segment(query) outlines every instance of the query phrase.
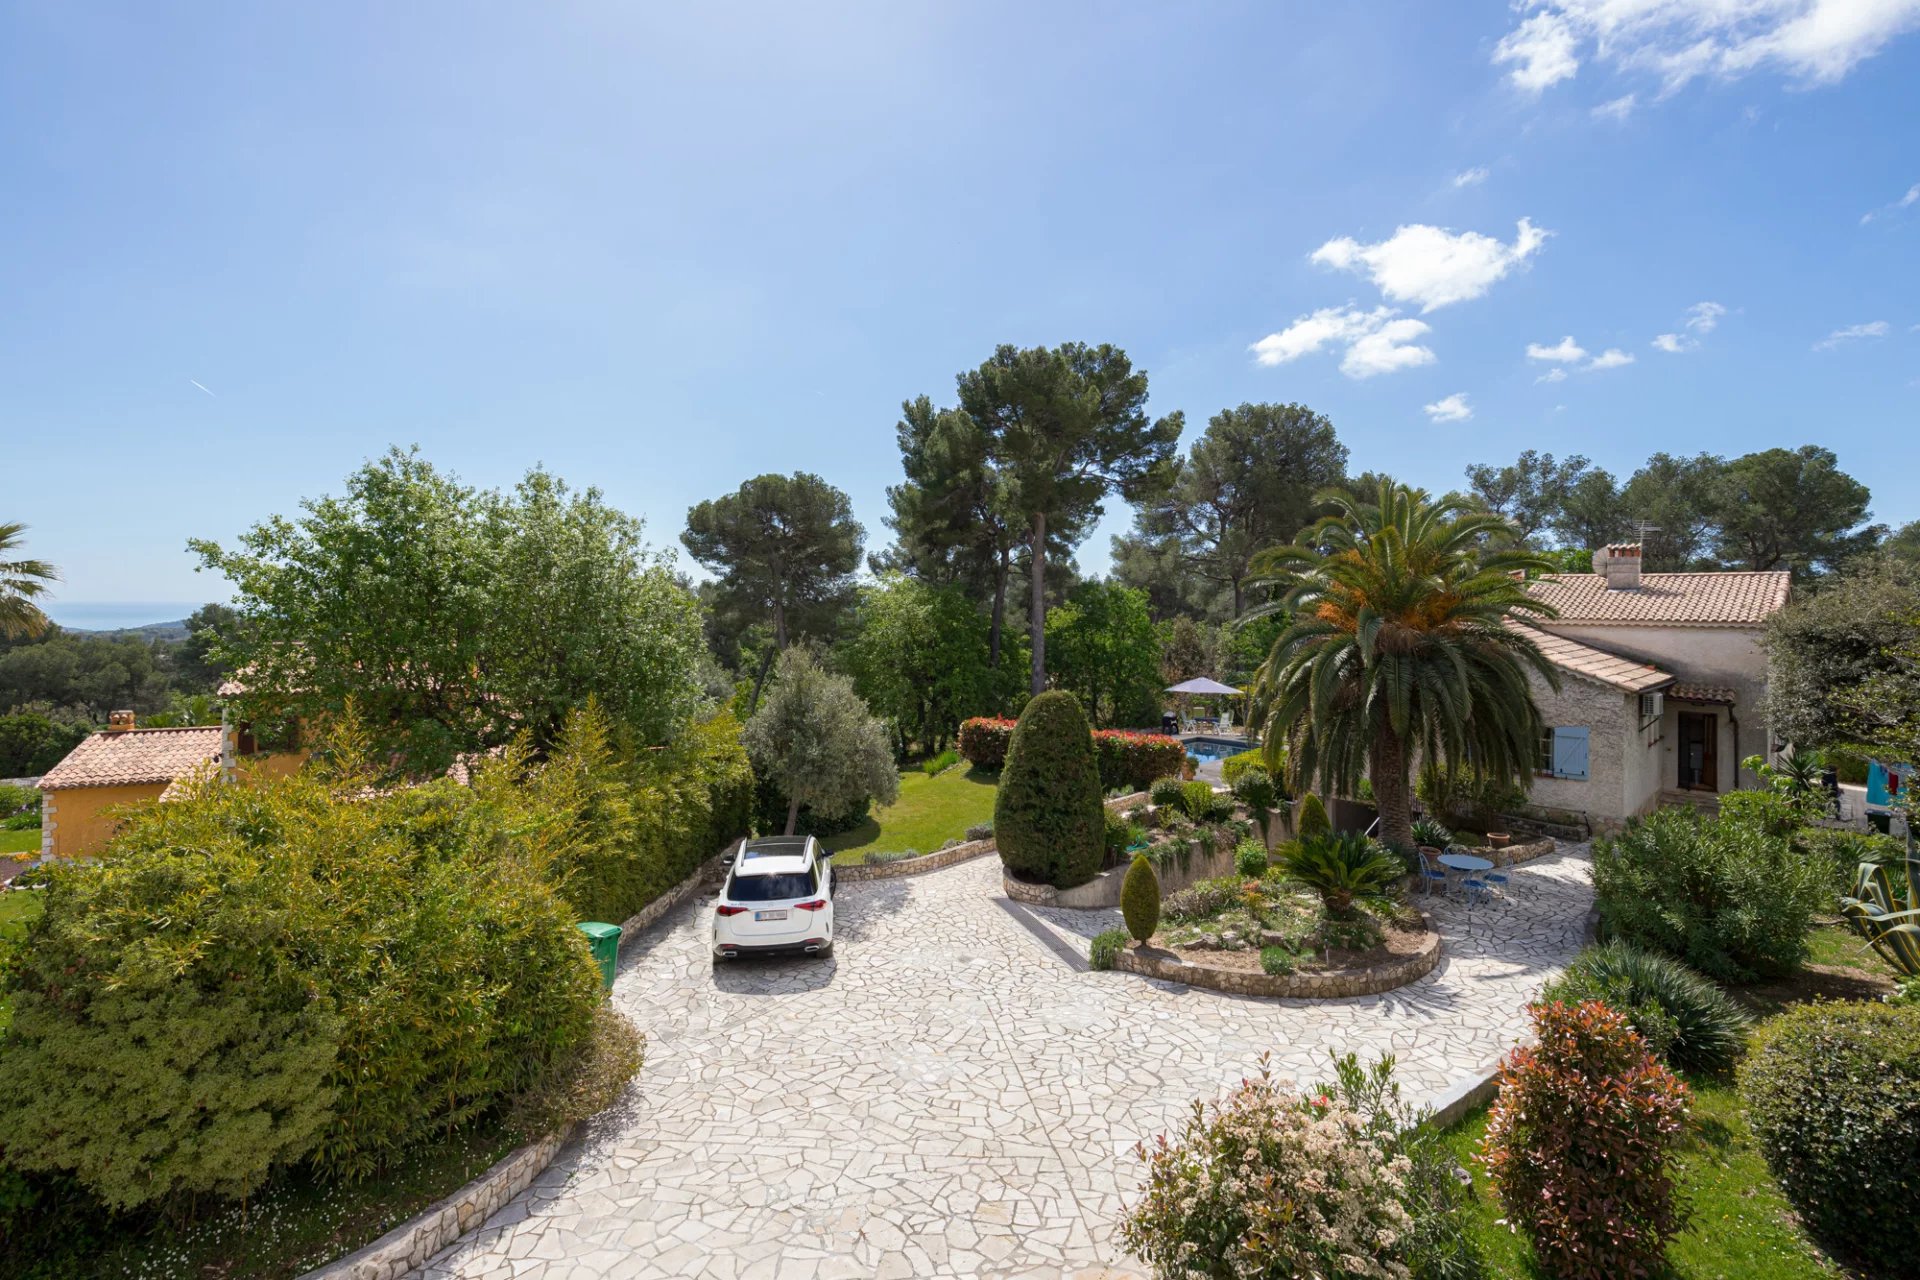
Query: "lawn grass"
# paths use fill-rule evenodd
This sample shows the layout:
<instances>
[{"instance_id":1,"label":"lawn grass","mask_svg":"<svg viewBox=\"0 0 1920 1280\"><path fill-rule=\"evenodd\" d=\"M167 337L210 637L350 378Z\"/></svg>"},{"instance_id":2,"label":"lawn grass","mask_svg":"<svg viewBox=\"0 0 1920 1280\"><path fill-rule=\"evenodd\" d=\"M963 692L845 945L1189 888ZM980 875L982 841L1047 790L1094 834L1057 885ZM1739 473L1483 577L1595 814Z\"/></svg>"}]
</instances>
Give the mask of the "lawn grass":
<instances>
[{"instance_id":1,"label":"lawn grass","mask_svg":"<svg viewBox=\"0 0 1920 1280\"><path fill-rule=\"evenodd\" d=\"M42 913L44 900L38 891L12 890L0 894L0 969L12 951L25 937L28 925ZM11 1021L10 1001L0 992L0 1035L4 1035Z\"/></svg>"},{"instance_id":2,"label":"lawn grass","mask_svg":"<svg viewBox=\"0 0 1920 1280\"><path fill-rule=\"evenodd\" d=\"M21 830L0 830L0 854L19 853L37 853L42 845L42 832L38 827Z\"/></svg>"},{"instance_id":3,"label":"lawn grass","mask_svg":"<svg viewBox=\"0 0 1920 1280\"><path fill-rule=\"evenodd\" d=\"M1756 1148L1734 1088L1724 1081L1689 1079L1695 1094L1692 1117L1677 1160L1677 1186L1693 1214L1690 1225L1669 1247L1672 1280L1838 1280L1846 1274L1825 1258L1806 1236ZM1476 1159L1488 1115L1484 1107L1448 1128L1445 1137L1456 1158L1473 1173L1476 1196L1469 1229L1481 1247L1490 1277L1546 1280L1525 1237L1502 1226L1504 1211Z\"/></svg>"},{"instance_id":4,"label":"lawn grass","mask_svg":"<svg viewBox=\"0 0 1920 1280\"><path fill-rule=\"evenodd\" d=\"M840 865L856 865L872 853L913 850L921 854L933 852L949 841L964 839L968 826L991 823L998 780L998 774L958 765L931 778L916 768L901 772L899 795L895 803L875 810L861 826L821 841L827 848L837 853Z\"/></svg>"}]
</instances>

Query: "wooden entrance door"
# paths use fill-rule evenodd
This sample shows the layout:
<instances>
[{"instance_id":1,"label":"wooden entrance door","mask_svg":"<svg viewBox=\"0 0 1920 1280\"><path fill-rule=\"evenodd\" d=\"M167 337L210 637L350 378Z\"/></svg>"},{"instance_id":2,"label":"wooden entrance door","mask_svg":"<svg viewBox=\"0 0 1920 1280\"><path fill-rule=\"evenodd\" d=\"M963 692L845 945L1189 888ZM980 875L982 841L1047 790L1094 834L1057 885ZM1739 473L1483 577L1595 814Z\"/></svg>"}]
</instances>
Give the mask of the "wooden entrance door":
<instances>
[{"instance_id":1,"label":"wooden entrance door","mask_svg":"<svg viewBox=\"0 0 1920 1280\"><path fill-rule=\"evenodd\" d=\"M1718 792L1717 744L1717 717L1712 714L1681 712L1678 716L1679 766L1678 785L1683 789Z\"/></svg>"}]
</instances>

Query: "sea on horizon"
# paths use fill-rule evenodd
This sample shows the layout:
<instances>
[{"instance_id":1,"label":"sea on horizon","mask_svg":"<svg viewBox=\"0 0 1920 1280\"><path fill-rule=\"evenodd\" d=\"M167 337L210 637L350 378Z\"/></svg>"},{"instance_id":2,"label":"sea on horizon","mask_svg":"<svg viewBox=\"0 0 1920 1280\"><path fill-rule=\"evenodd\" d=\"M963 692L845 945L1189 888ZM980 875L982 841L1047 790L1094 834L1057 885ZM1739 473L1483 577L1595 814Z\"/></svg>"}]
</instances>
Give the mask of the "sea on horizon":
<instances>
[{"instance_id":1,"label":"sea on horizon","mask_svg":"<svg viewBox=\"0 0 1920 1280\"><path fill-rule=\"evenodd\" d=\"M155 624L183 621L205 602L43 601L40 605L51 620L63 627L76 630L105 631L137 628Z\"/></svg>"}]
</instances>

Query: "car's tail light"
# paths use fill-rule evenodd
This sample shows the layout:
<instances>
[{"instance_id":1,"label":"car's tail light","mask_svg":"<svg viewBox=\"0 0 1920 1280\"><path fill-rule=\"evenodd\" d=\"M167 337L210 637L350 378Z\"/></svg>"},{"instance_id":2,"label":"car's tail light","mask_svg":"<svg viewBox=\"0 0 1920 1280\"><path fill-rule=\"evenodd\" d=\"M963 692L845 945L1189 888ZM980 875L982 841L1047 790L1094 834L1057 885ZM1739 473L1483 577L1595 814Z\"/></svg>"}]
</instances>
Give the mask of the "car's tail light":
<instances>
[{"instance_id":1,"label":"car's tail light","mask_svg":"<svg viewBox=\"0 0 1920 1280\"><path fill-rule=\"evenodd\" d=\"M816 899L796 904L796 909L811 911L823 910L827 905L826 899Z\"/></svg>"},{"instance_id":2,"label":"car's tail light","mask_svg":"<svg viewBox=\"0 0 1920 1280\"><path fill-rule=\"evenodd\" d=\"M729 917L747 912L750 908L726 905L718 905L716 909L716 914L721 917Z\"/></svg>"}]
</instances>

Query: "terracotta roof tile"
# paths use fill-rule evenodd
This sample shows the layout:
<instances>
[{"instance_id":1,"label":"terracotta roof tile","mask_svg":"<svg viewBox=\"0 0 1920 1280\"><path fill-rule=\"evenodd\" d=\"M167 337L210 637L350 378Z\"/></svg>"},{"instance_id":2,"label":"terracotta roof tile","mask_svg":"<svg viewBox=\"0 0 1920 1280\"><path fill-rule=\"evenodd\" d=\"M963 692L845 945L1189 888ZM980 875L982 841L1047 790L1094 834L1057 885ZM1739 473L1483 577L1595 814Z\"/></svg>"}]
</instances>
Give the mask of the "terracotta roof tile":
<instances>
[{"instance_id":1,"label":"terracotta roof tile","mask_svg":"<svg viewBox=\"0 0 1920 1280\"><path fill-rule=\"evenodd\" d=\"M1674 676L1649 664L1626 658L1522 624L1508 622L1512 629L1531 639L1550 662L1564 670L1628 692L1636 693L1657 689L1672 683Z\"/></svg>"},{"instance_id":2,"label":"terracotta roof tile","mask_svg":"<svg viewBox=\"0 0 1920 1280\"><path fill-rule=\"evenodd\" d=\"M1669 692L1670 697L1678 701L1702 703L1733 704L1736 700L1736 691L1731 687L1682 682L1675 684Z\"/></svg>"},{"instance_id":3,"label":"terracotta roof tile","mask_svg":"<svg viewBox=\"0 0 1920 1280\"><path fill-rule=\"evenodd\" d=\"M1563 574L1529 583L1530 594L1558 610L1557 623L1579 625L1757 625L1788 602L1791 576L1786 571L1742 572L1654 573L1642 574L1638 588L1608 589L1605 577L1598 574Z\"/></svg>"},{"instance_id":4,"label":"terracotta roof tile","mask_svg":"<svg viewBox=\"0 0 1920 1280\"><path fill-rule=\"evenodd\" d=\"M219 726L134 729L121 732L98 732L83 740L39 782L42 790L171 782L210 762L217 762L221 755L222 731Z\"/></svg>"}]
</instances>

